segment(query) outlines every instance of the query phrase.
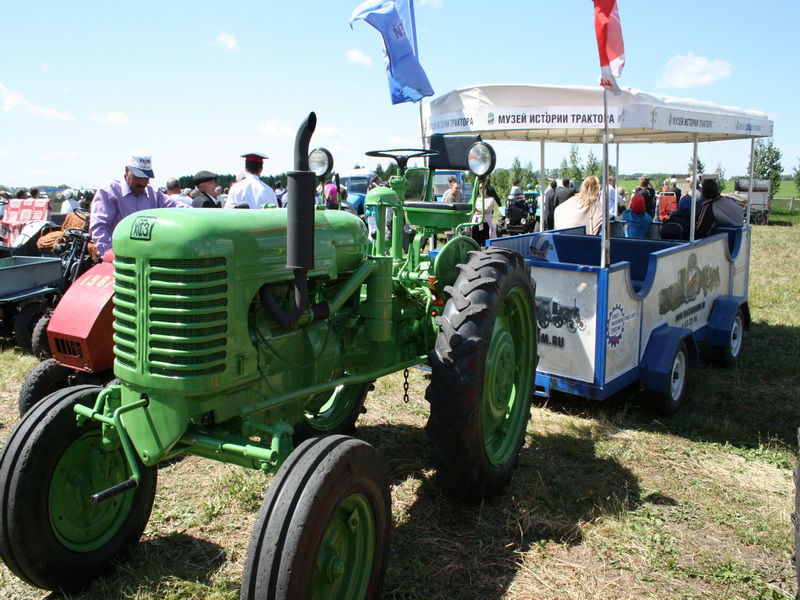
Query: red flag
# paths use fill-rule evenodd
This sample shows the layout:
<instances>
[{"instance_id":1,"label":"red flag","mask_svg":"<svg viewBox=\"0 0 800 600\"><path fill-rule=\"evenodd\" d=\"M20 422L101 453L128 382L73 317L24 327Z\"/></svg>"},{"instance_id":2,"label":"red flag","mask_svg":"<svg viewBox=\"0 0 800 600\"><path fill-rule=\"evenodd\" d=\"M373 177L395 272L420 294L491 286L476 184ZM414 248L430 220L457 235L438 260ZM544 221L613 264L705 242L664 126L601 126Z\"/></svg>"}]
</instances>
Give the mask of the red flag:
<instances>
[{"instance_id":1,"label":"red flag","mask_svg":"<svg viewBox=\"0 0 800 600\"><path fill-rule=\"evenodd\" d=\"M593 0L595 9L595 27L601 68L600 85L617 94L621 93L615 78L620 76L625 63L624 46L621 25L616 0Z\"/></svg>"}]
</instances>

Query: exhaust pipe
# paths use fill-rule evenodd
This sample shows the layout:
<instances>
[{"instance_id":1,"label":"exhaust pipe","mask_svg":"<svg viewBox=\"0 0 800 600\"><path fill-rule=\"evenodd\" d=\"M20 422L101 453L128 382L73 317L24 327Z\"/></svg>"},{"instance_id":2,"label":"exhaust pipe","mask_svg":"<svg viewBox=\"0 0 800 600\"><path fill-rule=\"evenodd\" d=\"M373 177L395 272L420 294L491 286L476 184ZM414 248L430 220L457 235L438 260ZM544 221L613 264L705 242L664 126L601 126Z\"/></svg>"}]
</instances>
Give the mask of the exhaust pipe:
<instances>
[{"instance_id":1,"label":"exhaust pipe","mask_svg":"<svg viewBox=\"0 0 800 600\"><path fill-rule=\"evenodd\" d=\"M287 173L287 257L286 268L293 271L295 276L295 305L290 312L284 311L274 299L270 284L263 285L259 291L259 298L268 315L282 327L287 328L291 327L298 321L305 311L308 299L307 287L308 281L307 272L314 269L314 223L315 211L314 190L315 174L310 171L309 158L310 141L316 126L316 115L312 111L301 125L296 136L294 150L294 170ZM328 317L327 305L317 305L312 308L316 320Z\"/></svg>"}]
</instances>

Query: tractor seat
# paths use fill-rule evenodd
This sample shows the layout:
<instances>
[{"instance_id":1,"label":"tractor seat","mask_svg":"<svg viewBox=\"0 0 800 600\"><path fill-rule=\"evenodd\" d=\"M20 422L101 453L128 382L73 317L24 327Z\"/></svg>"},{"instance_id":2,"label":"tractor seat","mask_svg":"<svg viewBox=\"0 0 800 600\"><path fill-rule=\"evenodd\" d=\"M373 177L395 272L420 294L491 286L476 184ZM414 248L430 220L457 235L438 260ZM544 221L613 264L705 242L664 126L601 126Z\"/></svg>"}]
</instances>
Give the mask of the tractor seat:
<instances>
[{"instance_id":1,"label":"tractor seat","mask_svg":"<svg viewBox=\"0 0 800 600\"><path fill-rule=\"evenodd\" d=\"M413 201L407 201L403 204L405 208L417 209L438 210L463 211L471 211L472 207L470 203L464 202L435 202Z\"/></svg>"}]
</instances>

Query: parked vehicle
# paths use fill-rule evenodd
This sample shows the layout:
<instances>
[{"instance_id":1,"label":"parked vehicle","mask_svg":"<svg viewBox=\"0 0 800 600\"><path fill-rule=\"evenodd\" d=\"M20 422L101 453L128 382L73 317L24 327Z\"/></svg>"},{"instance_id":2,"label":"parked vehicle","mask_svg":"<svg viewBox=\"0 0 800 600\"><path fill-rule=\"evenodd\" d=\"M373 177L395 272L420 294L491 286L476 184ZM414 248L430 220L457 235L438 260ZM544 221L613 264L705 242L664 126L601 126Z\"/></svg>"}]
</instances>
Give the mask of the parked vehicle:
<instances>
[{"instance_id":1,"label":"parked vehicle","mask_svg":"<svg viewBox=\"0 0 800 600\"><path fill-rule=\"evenodd\" d=\"M359 216L364 214L364 203L369 185L371 184L377 175L374 171L367 169L360 168L338 172L339 183L347 188L348 197L347 201L351 204Z\"/></svg>"},{"instance_id":2,"label":"parked vehicle","mask_svg":"<svg viewBox=\"0 0 800 600\"><path fill-rule=\"evenodd\" d=\"M534 193L509 196L505 205L499 208L500 216L497 226L498 236L512 235L516 235L534 232L536 228L538 201Z\"/></svg>"},{"instance_id":3,"label":"parked vehicle","mask_svg":"<svg viewBox=\"0 0 800 600\"><path fill-rule=\"evenodd\" d=\"M473 210L468 203L435 203L429 193L423 201L404 202L408 159L430 156L430 176L438 168L472 168L476 176L487 176L495 162L490 146L472 143L462 156L425 149L375 151L367 154L394 159L399 169L386 186L370 190L365 200L383 229L386 208L394 213L391 246L380 236L370 243L364 221L343 210L315 210L315 176L325 179L330 169L311 172L308 148L317 121L313 112L297 131L294 170L289 172L288 210L238 211L145 210L125 218L114 231L114 372L119 381L106 386L78 385L56 391L32 406L10 434L0 456L0 556L13 573L36 587L65 591L83 587L135 545L147 523L154 499L159 461L191 454L275 474L257 517L245 559L241 598L377 598L386 565L391 521L389 483L380 457L369 444L349 437L374 379L426 362L431 366L430 417L426 427L438 480L450 493L473 503L498 493L509 481L526 433L536 361L535 285L520 254L504 248L481 248L471 238L457 234L431 258L415 237L407 254L401 249L404 221L433 236L468 225Z\"/></svg>"},{"instance_id":4,"label":"parked vehicle","mask_svg":"<svg viewBox=\"0 0 800 600\"><path fill-rule=\"evenodd\" d=\"M749 201L750 209L750 223L757 225L766 225L769 221L772 193L770 180L754 180L752 190L750 190L750 180L740 178L734 180L734 193L730 195L741 205L746 212Z\"/></svg>"},{"instance_id":5,"label":"parked vehicle","mask_svg":"<svg viewBox=\"0 0 800 600\"><path fill-rule=\"evenodd\" d=\"M87 248L89 241L88 231L85 226L81 229L69 229L59 247L60 256L13 256L0 259L0 327L6 336L12 335L20 348L38 355L47 355L49 351L46 339L46 329L52 310L75 279L90 266L91 260ZM83 215L88 215L88 211L81 209Z\"/></svg>"},{"instance_id":6,"label":"parked vehicle","mask_svg":"<svg viewBox=\"0 0 800 600\"><path fill-rule=\"evenodd\" d=\"M30 346L34 355L43 358L49 358L51 354L51 349L47 334L47 328L54 310L66 292L78 278L92 266L91 238L89 232L89 210L78 207L73 212L81 223L81 227L71 227L61 232L61 236L53 247L53 254L61 260L61 276L56 285L55 293L48 296L46 309L34 326Z\"/></svg>"},{"instance_id":7,"label":"parked vehicle","mask_svg":"<svg viewBox=\"0 0 800 600\"><path fill-rule=\"evenodd\" d=\"M48 308L48 299L54 295L62 275L60 259L36 256L12 256L0 259L0 328L4 337L13 337L20 348L30 351L32 347L32 337L35 325Z\"/></svg>"},{"instance_id":8,"label":"parked vehicle","mask_svg":"<svg viewBox=\"0 0 800 600\"><path fill-rule=\"evenodd\" d=\"M693 242L624 238L622 227L611 227L609 266L601 267L600 236L586 235L583 227L488 240L488 244L524 252L537 282L538 342L543 349L536 376L537 394L546 398L554 390L602 401L631 384L646 390L653 407L665 414L675 414L685 398L688 369L698 363L700 343L712 345L712 360L723 367L737 363L750 322L747 292L751 228L745 227L717 228L710 236ZM659 223L651 225L657 235Z\"/></svg>"},{"instance_id":9,"label":"parked vehicle","mask_svg":"<svg viewBox=\"0 0 800 600\"><path fill-rule=\"evenodd\" d=\"M49 198L13 198L8 200L0 197L0 201L4 206L3 216L0 220L0 258L14 256L38 256L39 252L36 247L36 243L42 231L47 227L53 224L51 220L52 202Z\"/></svg>"}]
</instances>

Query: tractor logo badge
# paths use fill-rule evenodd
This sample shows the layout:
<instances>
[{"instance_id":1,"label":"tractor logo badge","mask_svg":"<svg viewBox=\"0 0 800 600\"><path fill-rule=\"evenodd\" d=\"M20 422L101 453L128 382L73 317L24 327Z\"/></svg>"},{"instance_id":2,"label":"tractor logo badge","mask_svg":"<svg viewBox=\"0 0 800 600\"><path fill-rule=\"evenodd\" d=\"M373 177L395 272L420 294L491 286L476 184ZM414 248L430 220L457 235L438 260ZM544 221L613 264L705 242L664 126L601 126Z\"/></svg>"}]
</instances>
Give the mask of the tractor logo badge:
<instances>
[{"instance_id":1,"label":"tractor logo badge","mask_svg":"<svg viewBox=\"0 0 800 600\"><path fill-rule=\"evenodd\" d=\"M151 241L152 230L156 221L156 217L137 217L131 228L130 239L138 240Z\"/></svg>"},{"instance_id":2,"label":"tractor logo badge","mask_svg":"<svg viewBox=\"0 0 800 600\"><path fill-rule=\"evenodd\" d=\"M626 315L622 306L617 303L611 310L608 317L607 332L607 337L609 345L613 348L617 347L622 340L626 322L636 317L635 311Z\"/></svg>"}]
</instances>

